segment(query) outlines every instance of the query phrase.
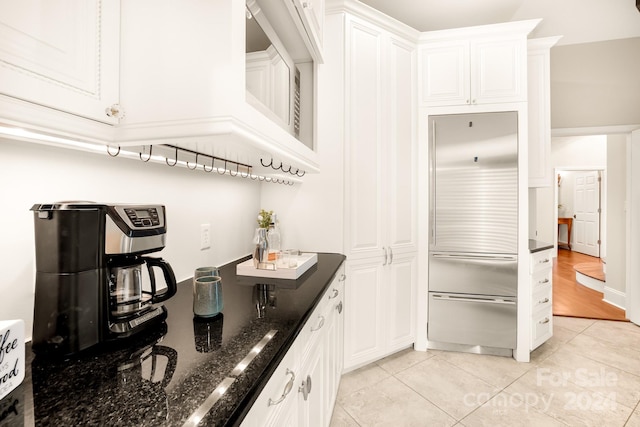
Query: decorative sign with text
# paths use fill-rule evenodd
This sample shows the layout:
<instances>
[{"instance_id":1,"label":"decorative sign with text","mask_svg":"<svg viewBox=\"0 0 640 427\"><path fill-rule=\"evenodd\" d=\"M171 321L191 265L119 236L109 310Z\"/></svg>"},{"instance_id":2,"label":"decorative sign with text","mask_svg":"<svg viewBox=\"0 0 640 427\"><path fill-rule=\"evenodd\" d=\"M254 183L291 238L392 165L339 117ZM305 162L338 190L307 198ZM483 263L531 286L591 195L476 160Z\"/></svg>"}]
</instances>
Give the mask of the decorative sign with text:
<instances>
[{"instance_id":1,"label":"decorative sign with text","mask_svg":"<svg viewBox=\"0 0 640 427\"><path fill-rule=\"evenodd\" d=\"M9 320L5 321L0 321L0 400L21 384L25 376L25 353L24 324L23 320Z\"/></svg>"}]
</instances>

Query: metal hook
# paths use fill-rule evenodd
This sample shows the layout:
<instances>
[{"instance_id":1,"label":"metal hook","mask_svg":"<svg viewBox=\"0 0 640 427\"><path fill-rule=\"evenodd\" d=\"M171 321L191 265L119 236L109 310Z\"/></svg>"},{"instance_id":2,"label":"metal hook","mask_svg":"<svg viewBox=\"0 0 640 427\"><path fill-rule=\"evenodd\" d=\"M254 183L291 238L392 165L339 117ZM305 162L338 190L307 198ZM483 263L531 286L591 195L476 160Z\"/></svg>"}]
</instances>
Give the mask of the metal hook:
<instances>
[{"instance_id":1,"label":"metal hook","mask_svg":"<svg viewBox=\"0 0 640 427\"><path fill-rule=\"evenodd\" d=\"M217 174L224 175L227 171L227 160L225 160L224 163L224 168L222 173L220 173L220 168L218 168L217 172L219 173Z\"/></svg>"},{"instance_id":2,"label":"metal hook","mask_svg":"<svg viewBox=\"0 0 640 427\"><path fill-rule=\"evenodd\" d=\"M139 153L140 160L144 161L142 162L147 162L151 159L152 155L152 151L153 145L150 145L149 153L147 159L143 159L142 152ZM146 146L143 146L143 150L144 152L144 147Z\"/></svg>"},{"instance_id":3,"label":"metal hook","mask_svg":"<svg viewBox=\"0 0 640 427\"><path fill-rule=\"evenodd\" d=\"M229 175L233 177L236 177L239 173L239 165L240 164L236 163L236 171L234 175L230 169L229 171Z\"/></svg>"},{"instance_id":4,"label":"metal hook","mask_svg":"<svg viewBox=\"0 0 640 427\"><path fill-rule=\"evenodd\" d=\"M276 170L282 169L283 164L281 161L280 166L276 167L272 165L272 168Z\"/></svg>"},{"instance_id":5,"label":"metal hook","mask_svg":"<svg viewBox=\"0 0 640 427\"><path fill-rule=\"evenodd\" d=\"M289 187L290 186L293 186L295 184L293 183L295 182L292 181L288 182Z\"/></svg>"},{"instance_id":6,"label":"metal hook","mask_svg":"<svg viewBox=\"0 0 640 427\"><path fill-rule=\"evenodd\" d=\"M284 170L284 167L283 169L281 164L281 168L283 172L289 173L291 170L292 166L291 164L287 171Z\"/></svg>"},{"instance_id":7,"label":"metal hook","mask_svg":"<svg viewBox=\"0 0 640 427\"><path fill-rule=\"evenodd\" d=\"M297 171L296 171L295 175L299 177L303 177L305 175L306 171L302 171L302 172L301 176L299 173L298 175L299 170Z\"/></svg>"},{"instance_id":8,"label":"metal hook","mask_svg":"<svg viewBox=\"0 0 640 427\"><path fill-rule=\"evenodd\" d=\"M269 167L271 166L272 168L273 162L273 158L271 158L271 162L268 165L264 164L263 160L264 159L260 158L260 161L263 167Z\"/></svg>"},{"instance_id":9,"label":"metal hook","mask_svg":"<svg viewBox=\"0 0 640 427\"><path fill-rule=\"evenodd\" d=\"M107 144L106 149L107 149L107 153L112 157L117 157L119 155L121 148L118 144L117 152L114 154L112 154L110 150L110 146L111 145Z\"/></svg>"},{"instance_id":10,"label":"metal hook","mask_svg":"<svg viewBox=\"0 0 640 427\"><path fill-rule=\"evenodd\" d=\"M203 165L203 169L204 171L209 173L213 171L214 167L215 157L212 157L212 164L210 169L208 171L205 164L204 166L204 162Z\"/></svg>"},{"instance_id":11,"label":"metal hook","mask_svg":"<svg viewBox=\"0 0 640 427\"><path fill-rule=\"evenodd\" d=\"M255 181L255 180L259 178L260 177L250 174L249 176L251 179Z\"/></svg>"},{"instance_id":12,"label":"metal hook","mask_svg":"<svg viewBox=\"0 0 640 427\"><path fill-rule=\"evenodd\" d=\"M178 163L178 147L175 147L175 160L173 164L170 164L167 156L165 159L165 161L168 166L173 167Z\"/></svg>"},{"instance_id":13,"label":"metal hook","mask_svg":"<svg viewBox=\"0 0 640 427\"><path fill-rule=\"evenodd\" d=\"M245 167L247 172L245 176L243 173L240 173L240 175L242 178L246 178L250 176L251 175L250 168L246 166Z\"/></svg>"},{"instance_id":14,"label":"metal hook","mask_svg":"<svg viewBox=\"0 0 640 427\"><path fill-rule=\"evenodd\" d=\"M186 165L186 167L191 170L195 170L197 168L198 164L198 159L199 153L196 153L195 164L193 168L192 168L187 160Z\"/></svg>"}]
</instances>

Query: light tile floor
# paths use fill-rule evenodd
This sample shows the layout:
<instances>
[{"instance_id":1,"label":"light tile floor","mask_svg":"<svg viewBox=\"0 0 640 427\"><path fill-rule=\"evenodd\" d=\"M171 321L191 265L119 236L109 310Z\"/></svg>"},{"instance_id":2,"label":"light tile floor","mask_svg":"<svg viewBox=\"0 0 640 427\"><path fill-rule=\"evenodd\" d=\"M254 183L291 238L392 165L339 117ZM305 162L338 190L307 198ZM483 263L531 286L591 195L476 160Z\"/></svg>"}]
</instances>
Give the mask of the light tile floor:
<instances>
[{"instance_id":1,"label":"light tile floor","mask_svg":"<svg viewBox=\"0 0 640 427\"><path fill-rule=\"evenodd\" d=\"M554 317L554 337L533 352L530 363L519 363L509 358L439 351L416 352L408 349L344 375L342 379L330 427L409 426L555 426L640 427L640 327L630 323L562 317Z\"/></svg>"}]
</instances>

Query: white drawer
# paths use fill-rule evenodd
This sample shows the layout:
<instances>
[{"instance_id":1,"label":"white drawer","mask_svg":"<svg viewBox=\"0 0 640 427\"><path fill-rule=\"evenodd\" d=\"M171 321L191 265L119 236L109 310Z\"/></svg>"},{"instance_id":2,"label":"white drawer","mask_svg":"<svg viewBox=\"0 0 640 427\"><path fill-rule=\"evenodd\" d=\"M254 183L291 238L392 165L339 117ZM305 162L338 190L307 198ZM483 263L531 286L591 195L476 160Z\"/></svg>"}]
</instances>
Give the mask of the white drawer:
<instances>
[{"instance_id":1,"label":"white drawer","mask_svg":"<svg viewBox=\"0 0 640 427\"><path fill-rule=\"evenodd\" d=\"M542 310L532 316L532 322L531 326L532 330L531 337L531 350L533 350L548 340L553 334L553 317L551 307L546 310Z\"/></svg>"},{"instance_id":2,"label":"white drawer","mask_svg":"<svg viewBox=\"0 0 640 427\"><path fill-rule=\"evenodd\" d=\"M335 278L324 293L321 299L302 329L299 334L297 340L304 344L301 355L303 359L305 358L316 341L322 334L332 315L335 308L344 299L344 270L342 266L336 274Z\"/></svg>"},{"instance_id":3,"label":"white drawer","mask_svg":"<svg viewBox=\"0 0 640 427\"><path fill-rule=\"evenodd\" d=\"M536 292L537 290L541 288L552 284L553 276L552 269L546 268L548 269L541 270L535 273L530 276L531 286L532 292Z\"/></svg>"},{"instance_id":4,"label":"white drawer","mask_svg":"<svg viewBox=\"0 0 640 427\"><path fill-rule=\"evenodd\" d=\"M299 375L300 377L297 349L298 341L296 341L288 351L276 369L252 406L249 412L242 423L242 427L267 426L278 427L275 420L279 419L279 414L288 410L297 401L297 390L296 386L299 382Z\"/></svg>"},{"instance_id":5,"label":"white drawer","mask_svg":"<svg viewBox=\"0 0 640 427\"><path fill-rule=\"evenodd\" d=\"M530 272L531 274L547 269L551 269L553 264L552 253L551 249L542 251L531 254L530 259Z\"/></svg>"},{"instance_id":6,"label":"white drawer","mask_svg":"<svg viewBox=\"0 0 640 427\"><path fill-rule=\"evenodd\" d=\"M534 291L532 295L532 313L535 315L539 311L545 309L552 309L552 286L549 284Z\"/></svg>"}]
</instances>

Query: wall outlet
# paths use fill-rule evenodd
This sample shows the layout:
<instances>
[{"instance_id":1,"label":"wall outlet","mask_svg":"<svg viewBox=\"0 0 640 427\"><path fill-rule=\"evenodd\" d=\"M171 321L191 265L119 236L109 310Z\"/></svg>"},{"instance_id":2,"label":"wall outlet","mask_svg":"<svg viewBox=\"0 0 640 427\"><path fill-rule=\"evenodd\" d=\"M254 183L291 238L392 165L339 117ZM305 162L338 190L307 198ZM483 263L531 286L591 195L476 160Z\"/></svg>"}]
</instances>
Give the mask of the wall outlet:
<instances>
[{"instance_id":1,"label":"wall outlet","mask_svg":"<svg viewBox=\"0 0 640 427\"><path fill-rule=\"evenodd\" d=\"M202 250L209 249L211 245L211 239L210 224L201 224L200 229L200 249Z\"/></svg>"}]
</instances>

